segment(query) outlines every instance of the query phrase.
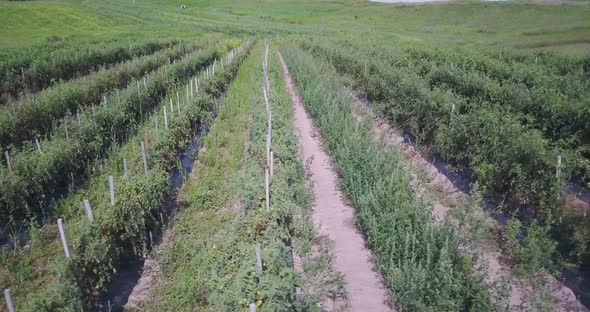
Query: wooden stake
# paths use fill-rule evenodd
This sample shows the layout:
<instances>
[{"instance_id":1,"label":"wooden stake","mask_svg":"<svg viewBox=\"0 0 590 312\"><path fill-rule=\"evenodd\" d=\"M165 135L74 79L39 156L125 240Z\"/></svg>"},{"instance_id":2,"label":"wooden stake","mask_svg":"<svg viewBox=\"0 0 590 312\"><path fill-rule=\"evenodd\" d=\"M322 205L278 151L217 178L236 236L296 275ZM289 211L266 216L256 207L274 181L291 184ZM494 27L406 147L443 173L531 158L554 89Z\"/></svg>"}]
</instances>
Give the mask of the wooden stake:
<instances>
[{"instance_id":1,"label":"wooden stake","mask_svg":"<svg viewBox=\"0 0 590 312\"><path fill-rule=\"evenodd\" d=\"M106 94L103 98L105 107L108 107L108 104Z\"/></svg>"},{"instance_id":2,"label":"wooden stake","mask_svg":"<svg viewBox=\"0 0 590 312\"><path fill-rule=\"evenodd\" d=\"M35 142L37 149L41 154L42 152L42 151L40 143L38 139L39 138L35 138Z\"/></svg>"},{"instance_id":3,"label":"wooden stake","mask_svg":"<svg viewBox=\"0 0 590 312\"><path fill-rule=\"evenodd\" d=\"M93 214L89 200L85 199L84 201L84 205L86 213L88 218L91 223L94 223L94 218Z\"/></svg>"},{"instance_id":4,"label":"wooden stake","mask_svg":"<svg viewBox=\"0 0 590 312\"><path fill-rule=\"evenodd\" d=\"M92 105L93 119L94 125L96 128L97 123L96 125L96 109L94 103Z\"/></svg>"},{"instance_id":5,"label":"wooden stake","mask_svg":"<svg viewBox=\"0 0 590 312\"><path fill-rule=\"evenodd\" d=\"M195 89L197 94L199 93L198 84L198 79L199 78L195 77Z\"/></svg>"},{"instance_id":6,"label":"wooden stake","mask_svg":"<svg viewBox=\"0 0 590 312\"><path fill-rule=\"evenodd\" d=\"M65 227L64 226L62 218L58 219L58 226L62 243L64 251L66 258L71 258L70 251L69 249L65 231Z\"/></svg>"},{"instance_id":7,"label":"wooden stake","mask_svg":"<svg viewBox=\"0 0 590 312\"><path fill-rule=\"evenodd\" d=\"M174 99L170 98L170 111L173 112L173 100Z\"/></svg>"},{"instance_id":8,"label":"wooden stake","mask_svg":"<svg viewBox=\"0 0 590 312\"><path fill-rule=\"evenodd\" d=\"M124 171L124 176L127 180L129 177L128 162L126 158L123 159Z\"/></svg>"},{"instance_id":9,"label":"wooden stake","mask_svg":"<svg viewBox=\"0 0 590 312\"><path fill-rule=\"evenodd\" d=\"M143 78L144 88L147 92L147 87L146 78L145 75Z\"/></svg>"},{"instance_id":10,"label":"wooden stake","mask_svg":"<svg viewBox=\"0 0 590 312\"><path fill-rule=\"evenodd\" d=\"M261 253L261 249L260 244L257 244L256 249L256 251L257 269L258 274L261 275L263 274L263 263Z\"/></svg>"},{"instance_id":11,"label":"wooden stake","mask_svg":"<svg viewBox=\"0 0 590 312\"><path fill-rule=\"evenodd\" d=\"M270 187L269 183L270 181L269 174L269 170L267 167L265 170L265 188L266 210L267 212L270 211Z\"/></svg>"},{"instance_id":12,"label":"wooden stake","mask_svg":"<svg viewBox=\"0 0 590 312\"><path fill-rule=\"evenodd\" d=\"M14 173L13 172L12 169L12 165L11 163L9 151L5 151L5 156L7 164L7 167L10 174Z\"/></svg>"},{"instance_id":13,"label":"wooden stake","mask_svg":"<svg viewBox=\"0 0 590 312\"><path fill-rule=\"evenodd\" d=\"M137 91L139 95L140 93L140 85L138 79L136 82L137 86Z\"/></svg>"},{"instance_id":14,"label":"wooden stake","mask_svg":"<svg viewBox=\"0 0 590 312\"><path fill-rule=\"evenodd\" d=\"M177 105L180 105L179 94L178 90L177 93Z\"/></svg>"},{"instance_id":15,"label":"wooden stake","mask_svg":"<svg viewBox=\"0 0 590 312\"><path fill-rule=\"evenodd\" d=\"M115 204L115 189L114 178L113 176L109 176L109 180L110 196L111 205L114 206Z\"/></svg>"},{"instance_id":16,"label":"wooden stake","mask_svg":"<svg viewBox=\"0 0 590 312\"><path fill-rule=\"evenodd\" d=\"M193 90L193 86L192 83L189 83L190 87L190 97L193 98L194 96Z\"/></svg>"},{"instance_id":17,"label":"wooden stake","mask_svg":"<svg viewBox=\"0 0 590 312\"><path fill-rule=\"evenodd\" d=\"M562 159L561 155L558 155L557 157L556 174L556 178L559 179L560 177L561 171Z\"/></svg>"},{"instance_id":18,"label":"wooden stake","mask_svg":"<svg viewBox=\"0 0 590 312\"><path fill-rule=\"evenodd\" d=\"M7 308L9 312L15 312L15 309L11 293L10 288L6 288L4 291L5 300L6 302Z\"/></svg>"},{"instance_id":19,"label":"wooden stake","mask_svg":"<svg viewBox=\"0 0 590 312\"><path fill-rule=\"evenodd\" d=\"M164 107L164 115L165 129L168 129L168 124L167 113L167 109L165 105Z\"/></svg>"},{"instance_id":20,"label":"wooden stake","mask_svg":"<svg viewBox=\"0 0 590 312\"><path fill-rule=\"evenodd\" d=\"M76 115L77 121L80 126L81 123L81 117L79 112L77 112Z\"/></svg>"},{"instance_id":21,"label":"wooden stake","mask_svg":"<svg viewBox=\"0 0 590 312\"><path fill-rule=\"evenodd\" d=\"M145 146L143 141L141 142L142 158L144 167L144 171L146 176L148 175L148 170L146 154Z\"/></svg>"}]
</instances>

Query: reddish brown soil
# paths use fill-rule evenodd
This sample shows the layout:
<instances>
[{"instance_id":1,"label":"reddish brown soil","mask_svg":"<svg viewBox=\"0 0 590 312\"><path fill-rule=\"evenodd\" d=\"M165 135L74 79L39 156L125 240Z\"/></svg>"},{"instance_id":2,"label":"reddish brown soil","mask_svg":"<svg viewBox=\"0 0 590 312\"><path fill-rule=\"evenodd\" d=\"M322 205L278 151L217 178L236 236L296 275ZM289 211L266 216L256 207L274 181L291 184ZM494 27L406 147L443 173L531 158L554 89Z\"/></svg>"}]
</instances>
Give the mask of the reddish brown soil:
<instances>
[{"instance_id":1,"label":"reddish brown soil","mask_svg":"<svg viewBox=\"0 0 590 312\"><path fill-rule=\"evenodd\" d=\"M356 229L354 223L354 209L346 203L343 195L338 186L338 177L332 165L329 157L321 143L311 119L305 111L302 101L294 84L282 56L279 55L284 72L284 80L293 102L294 112L294 123L305 162L310 164L311 180L316 195L312 214L315 226L320 235L326 235L334 242L335 262L335 269L344 275L346 283L349 308L352 311L389 311L393 309L387 305L388 292L384 286L379 275L373 268L372 255L366 247L362 236ZM332 310L340 307L331 307Z\"/></svg>"}]
</instances>

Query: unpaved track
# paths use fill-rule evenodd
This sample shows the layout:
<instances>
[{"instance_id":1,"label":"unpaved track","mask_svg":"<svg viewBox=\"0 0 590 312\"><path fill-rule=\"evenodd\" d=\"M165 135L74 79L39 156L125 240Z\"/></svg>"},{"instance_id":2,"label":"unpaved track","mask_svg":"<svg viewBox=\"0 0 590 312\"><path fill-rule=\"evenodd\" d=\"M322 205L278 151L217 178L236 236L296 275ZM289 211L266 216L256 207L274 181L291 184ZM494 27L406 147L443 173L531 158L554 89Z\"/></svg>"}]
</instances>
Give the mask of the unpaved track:
<instances>
[{"instance_id":1,"label":"unpaved track","mask_svg":"<svg viewBox=\"0 0 590 312\"><path fill-rule=\"evenodd\" d=\"M302 100L292 80L283 57L279 54L279 58L283 67L285 83L293 102L294 112L294 122L300 147L303 153L305 163L309 162L311 174L310 179L314 188L315 198L312 209L312 213L314 224L319 234L328 236L334 243L335 261L335 269L343 274L345 279L350 311L369 311L376 312L393 310L387 305L388 293L378 273L373 270L373 264L371 255L365 244L362 236L356 229L354 225L354 209L345 203L344 196L338 186L338 178L328 155L324 150L310 116L305 111ZM339 309L338 305L332 309Z\"/></svg>"},{"instance_id":2,"label":"unpaved track","mask_svg":"<svg viewBox=\"0 0 590 312\"><path fill-rule=\"evenodd\" d=\"M390 126L388 122L378 117L359 100L354 93L350 92L353 105L352 110L358 122L362 122L367 118L372 118L372 131L375 139L397 147L406 159L412 179L412 185L417 197L430 203L433 207L433 214L439 222L443 222L452 208L466 203L469 196L454 185L450 179L417 151L412 144L406 141L403 136ZM550 289L554 299L558 311L588 311L588 309L578 302L573 291L549 274L539 276ZM488 270L488 281L493 283L511 274L511 267L501 260L501 252L497 246L486 246L479 251ZM535 295L527 281L515 277L508 301L511 311L530 310L530 301ZM471 217L480 218L486 218L482 211L478 211ZM417 171L422 171L428 177L419 179ZM494 220L487 220L491 224Z\"/></svg>"}]
</instances>

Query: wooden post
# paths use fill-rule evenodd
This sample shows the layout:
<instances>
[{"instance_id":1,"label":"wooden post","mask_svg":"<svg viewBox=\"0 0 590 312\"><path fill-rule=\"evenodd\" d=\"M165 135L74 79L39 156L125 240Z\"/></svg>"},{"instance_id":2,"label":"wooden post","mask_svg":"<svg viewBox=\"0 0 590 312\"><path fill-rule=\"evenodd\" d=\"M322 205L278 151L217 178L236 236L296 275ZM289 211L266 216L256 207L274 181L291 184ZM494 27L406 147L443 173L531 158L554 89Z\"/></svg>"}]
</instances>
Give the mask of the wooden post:
<instances>
[{"instance_id":1,"label":"wooden post","mask_svg":"<svg viewBox=\"0 0 590 312\"><path fill-rule=\"evenodd\" d=\"M173 100L174 99L170 98L170 111L173 112Z\"/></svg>"},{"instance_id":2,"label":"wooden post","mask_svg":"<svg viewBox=\"0 0 590 312\"><path fill-rule=\"evenodd\" d=\"M147 89L146 76L143 77L144 88L147 92Z\"/></svg>"},{"instance_id":3,"label":"wooden post","mask_svg":"<svg viewBox=\"0 0 590 312\"><path fill-rule=\"evenodd\" d=\"M79 112L77 112L76 115L78 124L80 125L81 123L81 117Z\"/></svg>"},{"instance_id":4,"label":"wooden post","mask_svg":"<svg viewBox=\"0 0 590 312\"><path fill-rule=\"evenodd\" d=\"M8 311L11 312L15 312L15 309L10 290L10 288L6 288L4 291L4 294Z\"/></svg>"},{"instance_id":5,"label":"wooden post","mask_svg":"<svg viewBox=\"0 0 590 312\"><path fill-rule=\"evenodd\" d=\"M5 151L5 156L7 164L7 167L10 174L14 173L13 172L12 170L12 166L10 158L9 151Z\"/></svg>"},{"instance_id":6,"label":"wooden post","mask_svg":"<svg viewBox=\"0 0 590 312\"><path fill-rule=\"evenodd\" d=\"M560 177L561 171L562 159L561 155L558 155L557 157L556 174L556 178L559 179Z\"/></svg>"},{"instance_id":7,"label":"wooden post","mask_svg":"<svg viewBox=\"0 0 590 312\"><path fill-rule=\"evenodd\" d=\"M70 251L69 249L67 240L64 226L63 221L60 217L58 220L58 226L62 243L64 251L66 258L71 258Z\"/></svg>"},{"instance_id":8,"label":"wooden post","mask_svg":"<svg viewBox=\"0 0 590 312\"><path fill-rule=\"evenodd\" d=\"M66 138L68 143L70 142L69 133L68 120L66 117L65 122L65 130Z\"/></svg>"},{"instance_id":9,"label":"wooden post","mask_svg":"<svg viewBox=\"0 0 590 312\"><path fill-rule=\"evenodd\" d=\"M84 205L86 213L88 218L91 223L94 223L94 218L93 214L89 200L85 199L84 201Z\"/></svg>"},{"instance_id":10,"label":"wooden post","mask_svg":"<svg viewBox=\"0 0 590 312\"><path fill-rule=\"evenodd\" d=\"M129 177L128 162L126 158L123 159L124 171L124 176L127 180Z\"/></svg>"},{"instance_id":11,"label":"wooden post","mask_svg":"<svg viewBox=\"0 0 590 312\"><path fill-rule=\"evenodd\" d=\"M114 206L115 204L115 191L114 178L113 176L109 176L109 180L110 196L111 205Z\"/></svg>"},{"instance_id":12,"label":"wooden post","mask_svg":"<svg viewBox=\"0 0 590 312\"><path fill-rule=\"evenodd\" d=\"M260 244L257 244L256 249L257 270L257 271L259 275L262 275L263 273L263 263L261 253L261 249Z\"/></svg>"},{"instance_id":13,"label":"wooden post","mask_svg":"<svg viewBox=\"0 0 590 312\"><path fill-rule=\"evenodd\" d=\"M42 152L42 151L40 143L38 139L39 138L35 138L35 142L37 149L41 154Z\"/></svg>"},{"instance_id":14,"label":"wooden post","mask_svg":"<svg viewBox=\"0 0 590 312\"><path fill-rule=\"evenodd\" d=\"M193 88L193 84L189 82L190 88L190 97L192 98L194 97Z\"/></svg>"},{"instance_id":15,"label":"wooden post","mask_svg":"<svg viewBox=\"0 0 590 312\"><path fill-rule=\"evenodd\" d=\"M94 103L92 105L93 119L94 125L96 128L97 123L96 125L96 109Z\"/></svg>"},{"instance_id":16,"label":"wooden post","mask_svg":"<svg viewBox=\"0 0 590 312\"><path fill-rule=\"evenodd\" d=\"M140 93L140 87L139 80L136 81L137 87L137 91L139 95Z\"/></svg>"},{"instance_id":17,"label":"wooden post","mask_svg":"<svg viewBox=\"0 0 590 312\"><path fill-rule=\"evenodd\" d=\"M168 124L167 113L167 109L165 105L164 107L164 115L165 129L168 129Z\"/></svg>"},{"instance_id":18,"label":"wooden post","mask_svg":"<svg viewBox=\"0 0 590 312\"><path fill-rule=\"evenodd\" d=\"M146 154L145 146L143 141L141 142L142 158L144 167L144 171L146 176L148 175L148 170Z\"/></svg>"},{"instance_id":19,"label":"wooden post","mask_svg":"<svg viewBox=\"0 0 590 312\"><path fill-rule=\"evenodd\" d=\"M269 171L268 167L266 168L265 169L265 198L266 210L267 212L270 211L270 190L269 179L270 181L269 175Z\"/></svg>"},{"instance_id":20,"label":"wooden post","mask_svg":"<svg viewBox=\"0 0 590 312\"><path fill-rule=\"evenodd\" d=\"M197 94L199 93L198 84L198 79L199 78L195 77L195 89Z\"/></svg>"}]
</instances>

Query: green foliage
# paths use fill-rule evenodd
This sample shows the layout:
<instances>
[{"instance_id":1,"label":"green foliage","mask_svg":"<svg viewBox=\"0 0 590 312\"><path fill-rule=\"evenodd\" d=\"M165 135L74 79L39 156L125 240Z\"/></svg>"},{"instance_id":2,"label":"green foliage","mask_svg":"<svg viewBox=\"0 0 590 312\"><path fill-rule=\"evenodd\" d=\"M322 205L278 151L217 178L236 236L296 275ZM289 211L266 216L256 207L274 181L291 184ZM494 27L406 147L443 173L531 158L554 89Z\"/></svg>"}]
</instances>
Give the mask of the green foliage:
<instances>
[{"instance_id":1,"label":"green foliage","mask_svg":"<svg viewBox=\"0 0 590 312\"><path fill-rule=\"evenodd\" d=\"M153 75L163 71L161 67L172 60L176 61L184 58L203 45L197 42L194 43L183 43L160 51L153 54L137 58L111 68L104 68L88 76L60 84L44 90L37 94L28 94L22 97L15 103L2 107L0 111L1 119L8 122L0 128L0 139L4 148L12 144L20 147L25 141L51 134L57 133L55 127L64 121L59 120L70 113L79 112L92 106L99 106L104 100L105 95L111 103L120 98L111 91L119 88L136 89L136 81L143 85L142 77L149 72Z\"/></svg>"},{"instance_id":2,"label":"green foliage","mask_svg":"<svg viewBox=\"0 0 590 312\"><path fill-rule=\"evenodd\" d=\"M300 90L308 110L316 122L325 144L340 175L343 189L356 209L359 228L366 234L367 242L375 257L377 266L386 278L389 286L393 291L396 304L407 311L452 311L463 310L482 311L494 309L482 275L475 272L473 256L459 251L458 237L451 224L437 225L433 219L431 209L416 201L407 176L400 167L401 158L395 152L375 143L367 125L358 125L351 112L351 103L331 66L324 62L316 60L297 48L285 46L282 50Z\"/></svg>"},{"instance_id":3,"label":"green foliage","mask_svg":"<svg viewBox=\"0 0 590 312\"><path fill-rule=\"evenodd\" d=\"M96 158L108 154L110 148L123 141L133 130L160 102L161 95L170 91L171 86L196 74L200 68L209 64L223 52L230 43L204 51L193 52L175 64L160 69L153 73L143 90L138 91L134 86L118 92L119 96L112 94L113 101L107 105L101 105L93 109L87 109L81 114L81 124L71 121L74 117L66 116L66 118L55 131L59 133L49 140L42 141L42 153L38 152L34 144L26 145L21 152L12 157L13 174L10 174L6 168L0 168L0 184L2 188L2 195L0 201L0 220L7 220L11 215L17 222L26 218L43 218L43 208L47 206L52 194L72 181L81 174L88 174L92 164ZM67 130L69 138L65 135Z\"/></svg>"},{"instance_id":4,"label":"green foliage","mask_svg":"<svg viewBox=\"0 0 590 312\"><path fill-rule=\"evenodd\" d=\"M305 174L298 154L297 141L292 128L292 105L282 82L282 73L274 53L269 53L269 73L271 84L271 105L273 113L273 149L275 157L275 168L272 180L272 205L270 213L265 211L264 194L264 171L266 160L267 115L262 93L263 80L260 68L263 51L259 45L242 67L236 81L230 86L211 131L205 140L206 152L200 156L195 179L189 182L182 193L187 202L171 234L174 240L159 253L158 259L163 271L163 278L152 299L144 307L157 310L172 306L181 311L204 310L231 311L246 310L251 303L255 303L260 311L318 311L321 303L327 296L329 288L335 296L342 295L341 279L331 271L331 262L324 249L313 252L323 256L319 259L311 259L311 245L315 239L309 213L309 195L305 182ZM292 247L285 243L292 241L297 247L297 253L306 259L306 271L301 276L293 270ZM264 271L261 277L257 273L255 251L257 243L261 245ZM312 285L305 276L322 274L331 278ZM303 293L295 294L295 287L303 288Z\"/></svg>"},{"instance_id":5,"label":"green foliage","mask_svg":"<svg viewBox=\"0 0 590 312\"><path fill-rule=\"evenodd\" d=\"M547 226L540 226L537 221L533 220L525 229L520 221L516 218L512 218L508 223L507 228L508 240L505 249L515 263L514 269L514 273L522 275L531 275L551 266L556 255L556 243L550 237L550 228Z\"/></svg>"},{"instance_id":6,"label":"green foliage","mask_svg":"<svg viewBox=\"0 0 590 312\"><path fill-rule=\"evenodd\" d=\"M122 260L144 254L149 247L149 233L162 225L161 212L170 191L168 186L170 173L178 162L178 152L194 139L193 135L208 117L215 104L213 98L203 91L188 102L183 101L181 112L169 113L169 129L155 129L155 118L162 120L163 115L159 113L148 121L128 143L112 154L104 170L95 173L86 186L57 205L56 213L65 219L72 252L72 260L64 259L55 225L47 224L41 227L40 231L50 231L53 235L42 245L35 244L37 239L32 240L32 246L27 250L19 250L17 255L7 257L13 264L8 267L17 265L35 253L34 261L47 261L46 266L30 265L34 272L18 282L9 274L5 276L0 275L0 284L4 287L14 287L19 310L30 311L52 311L57 309L78 310L82 307L89 310L99 309L100 299ZM200 81L204 89L219 93L218 87L225 85L231 80L238 68L238 62L215 75L216 79ZM108 198L108 178L115 175L116 187L116 203L112 207ZM147 157L149 173L145 175L139 146L142 139L148 142ZM91 202L96 223L89 223L81 203L85 198ZM130 178L123 178L122 159L127 159L130 165ZM52 280L53 285L50 290L34 287L46 280ZM169 87L170 91L184 91L184 84L176 88ZM160 106L168 106L168 99L162 99ZM34 230L34 237L43 237ZM24 302L25 297L31 299L29 303ZM161 157L164 155L173 155L173 157Z\"/></svg>"},{"instance_id":7,"label":"green foliage","mask_svg":"<svg viewBox=\"0 0 590 312\"><path fill-rule=\"evenodd\" d=\"M116 42L108 42L89 45L69 45L57 51L42 51L46 53L38 53L36 59L30 59L30 53L24 49L12 51L11 55L0 63L0 79L3 83L0 87L0 95L9 95L16 98L20 92L27 90L37 92L61 80L68 80L77 76L85 75L93 70L141 56L153 53L159 50L176 45L177 41L171 40L169 41L155 41L141 42L133 44Z\"/></svg>"}]
</instances>

